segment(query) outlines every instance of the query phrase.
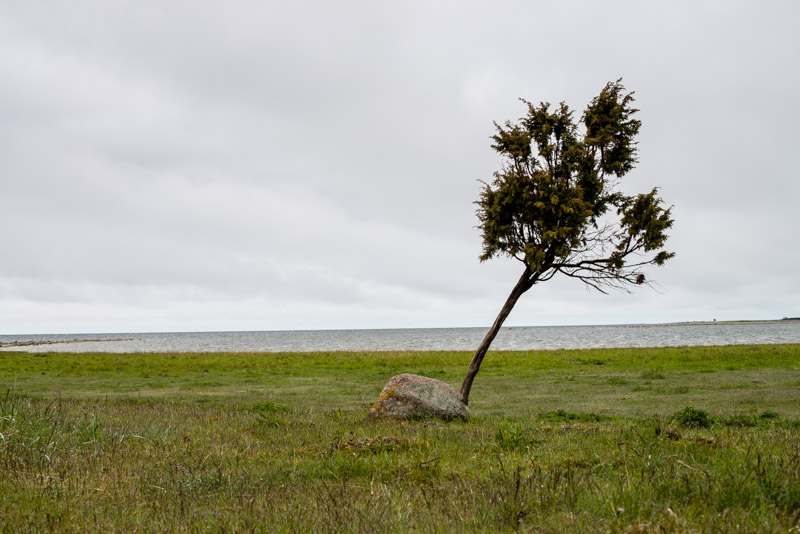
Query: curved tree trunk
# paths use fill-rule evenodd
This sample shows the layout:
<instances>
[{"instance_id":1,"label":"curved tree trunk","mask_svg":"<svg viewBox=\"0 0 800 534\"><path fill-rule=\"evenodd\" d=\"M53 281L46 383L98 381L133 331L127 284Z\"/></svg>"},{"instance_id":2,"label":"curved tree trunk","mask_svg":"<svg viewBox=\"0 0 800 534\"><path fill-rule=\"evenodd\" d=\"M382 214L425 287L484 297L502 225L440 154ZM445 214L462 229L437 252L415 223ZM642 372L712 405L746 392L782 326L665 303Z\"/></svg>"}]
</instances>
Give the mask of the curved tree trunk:
<instances>
[{"instance_id":1,"label":"curved tree trunk","mask_svg":"<svg viewBox=\"0 0 800 534\"><path fill-rule=\"evenodd\" d=\"M510 294L492 326L477 349L472 359L461 387L461 400L468 405L468 399L472 384L483 359L496 335L498 334L503 323L510 313L521 295L525 293L535 282L538 275L531 277L531 271L527 267Z\"/></svg>"}]
</instances>

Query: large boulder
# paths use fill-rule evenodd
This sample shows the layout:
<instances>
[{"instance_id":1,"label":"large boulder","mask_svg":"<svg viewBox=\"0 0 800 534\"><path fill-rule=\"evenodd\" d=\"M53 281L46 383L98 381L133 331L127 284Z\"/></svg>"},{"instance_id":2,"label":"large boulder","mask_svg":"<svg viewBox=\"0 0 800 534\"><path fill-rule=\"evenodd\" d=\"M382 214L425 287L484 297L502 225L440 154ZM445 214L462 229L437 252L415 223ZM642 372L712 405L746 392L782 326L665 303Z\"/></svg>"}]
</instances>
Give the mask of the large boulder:
<instances>
[{"instance_id":1,"label":"large boulder","mask_svg":"<svg viewBox=\"0 0 800 534\"><path fill-rule=\"evenodd\" d=\"M412 374L401 374L391 378L382 391L376 403L370 410L372 416L403 419L438 418L445 419L466 419L469 413L467 405L461 401L459 392L450 385L435 379Z\"/></svg>"}]
</instances>

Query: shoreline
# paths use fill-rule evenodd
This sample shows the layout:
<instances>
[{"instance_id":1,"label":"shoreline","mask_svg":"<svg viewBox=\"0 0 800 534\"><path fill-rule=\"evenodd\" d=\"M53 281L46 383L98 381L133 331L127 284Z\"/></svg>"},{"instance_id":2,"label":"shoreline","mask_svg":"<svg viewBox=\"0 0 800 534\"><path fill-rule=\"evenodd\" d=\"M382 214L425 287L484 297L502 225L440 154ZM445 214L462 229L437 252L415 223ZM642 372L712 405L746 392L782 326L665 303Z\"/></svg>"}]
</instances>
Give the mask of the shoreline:
<instances>
[{"instance_id":1,"label":"shoreline","mask_svg":"<svg viewBox=\"0 0 800 534\"><path fill-rule=\"evenodd\" d=\"M693 321L666 323L643 324L642 326L698 326L721 325L743 325L750 324L759 325L782 324L793 324L800 323L800 318L792 318L790 319L778 319L756 320L731 320Z\"/></svg>"},{"instance_id":2,"label":"shoreline","mask_svg":"<svg viewBox=\"0 0 800 534\"><path fill-rule=\"evenodd\" d=\"M510 325L501 327L505 329L530 328L584 328L607 327L640 327L687 326L740 325L749 325L795 324L800 323L800 318L773 319L707 320L652 323L595 324L575 325ZM109 332L106 334L116 335L189 334L210 334L255 333L335 332L403 331L408 330L445 330L468 329L489 329L490 325L484 326L448 327L411 327L389 328L350 328L328 329L294 330L257 330L181 331L127 332ZM73 338L60 340L26 340L0 341L0 348L12 346L24 346L60 343L94 342L131 341L135 338L96 338L90 339ZM4 337L14 337L18 338L31 337L104 335L100 333L79 333L0 334L0 339Z\"/></svg>"},{"instance_id":3,"label":"shoreline","mask_svg":"<svg viewBox=\"0 0 800 534\"><path fill-rule=\"evenodd\" d=\"M58 340L16 341L4 342L0 341L0 348L23 347L32 346L75 343L104 342L131 341L134 339L132 338L116 338L114 339L76 339Z\"/></svg>"},{"instance_id":4,"label":"shoreline","mask_svg":"<svg viewBox=\"0 0 800 534\"><path fill-rule=\"evenodd\" d=\"M0 351L133 352L266 352L439 350L472 351L485 333L485 327L456 328L354 330L216 332L69 334L0 336ZM800 318L777 320L700 321L674 323L540 327L512 326L503 328L504 337L492 350L545 350L550 349L691 346L800 343Z\"/></svg>"}]
</instances>

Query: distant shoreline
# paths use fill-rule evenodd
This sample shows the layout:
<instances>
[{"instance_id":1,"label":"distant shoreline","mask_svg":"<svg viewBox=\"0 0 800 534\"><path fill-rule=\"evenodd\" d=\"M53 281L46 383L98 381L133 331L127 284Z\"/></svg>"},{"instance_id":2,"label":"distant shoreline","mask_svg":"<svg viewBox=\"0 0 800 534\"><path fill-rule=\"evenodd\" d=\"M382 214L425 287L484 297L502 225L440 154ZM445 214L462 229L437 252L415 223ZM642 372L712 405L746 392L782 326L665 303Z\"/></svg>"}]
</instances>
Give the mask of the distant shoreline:
<instances>
[{"instance_id":1,"label":"distant shoreline","mask_svg":"<svg viewBox=\"0 0 800 534\"><path fill-rule=\"evenodd\" d=\"M588 324L578 325L507 325L503 329L526 328L574 328L609 327L627 327L692 326L716 325L769 324L793 324L800 323L800 318L792 318L781 319L743 320L706 320L657 323ZM136 335L141 334L147 335L154 334L212 334L262 332L335 332L399 330L437 330L489 328L490 324L480 326L450 327L408 327L386 328L355 328L266 330L172 331L132 332L108 332L108 334ZM91 339L74 338L57 340L32 340L0 341L0 348L15 346L24 346L63 343L131 341L135 338L95 338ZM0 334L0 338L5 337L14 337L23 338L28 336L33 337L77 335L103 335L103 333L79 333L17 334Z\"/></svg>"},{"instance_id":2,"label":"distant shoreline","mask_svg":"<svg viewBox=\"0 0 800 534\"><path fill-rule=\"evenodd\" d=\"M19 347L45 345L73 343L102 342L131 341L133 338L117 338L115 339L78 339L56 340L20 341L0 342L0 348Z\"/></svg>"},{"instance_id":3,"label":"distant shoreline","mask_svg":"<svg viewBox=\"0 0 800 534\"><path fill-rule=\"evenodd\" d=\"M777 324L800 323L800 318L789 318L787 319L752 320L722 320L718 321L714 320L710 321L692 321L668 323L662 323L654 324L651 326L681 326L724 325L729 324L733 325L752 324Z\"/></svg>"},{"instance_id":4,"label":"distant shoreline","mask_svg":"<svg viewBox=\"0 0 800 534\"><path fill-rule=\"evenodd\" d=\"M354 350L356 345L366 347L370 350L402 347L406 349L421 348L418 338L422 337L432 343L431 347L438 347L442 350L452 350L457 346L464 350L470 343L465 344L465 339L474 337L478 342L486 327L463 327L459 328L413 328L349 330L204 332L57 334L0 335L0 350L46 350L45 346L60 346L49 350L60 350L71 344L107 343L104 349L114 352L124 347L123 351L152 350L181 351L208 350L208 339L219 350L227 350L230 342L241 350L310 350L304 347L320 350ZM584 328L586 336L593 337L595 333L616 330L606 341L612 346L619 347L621 338L650 338L658 347L665 343L664 334L672 327L671 343L690 344L692 340L705 344L704 339L710 337L723 344L729 344L728 329L743 329L736 337L740 343L753 337L743 333L760 326L790 326L793 332L800 321L800 317L772 320L747 320L693 321L666 323L648 323L609 325L512 326L502 329L512 336L517 332L530 331L537 343L554 343L562 348L570 347L573 343L566 338L557 342L558 336L546 337L553 331L571 332ZM193 338L207 337L202 343L192 342ZM118 342L138 342L134 348ZM664 330L657 336L651 336L648 331ZM631 339L631 346L643 346L635 339ZM797 336L793 335L790 342L797 342ZM535 332L541 330L544 339ZM343 342L343 338L356 343ZM707 331L708 336L698 334ZM508 350L516 348L512 343Z\"/></svg>"}]
</instances>

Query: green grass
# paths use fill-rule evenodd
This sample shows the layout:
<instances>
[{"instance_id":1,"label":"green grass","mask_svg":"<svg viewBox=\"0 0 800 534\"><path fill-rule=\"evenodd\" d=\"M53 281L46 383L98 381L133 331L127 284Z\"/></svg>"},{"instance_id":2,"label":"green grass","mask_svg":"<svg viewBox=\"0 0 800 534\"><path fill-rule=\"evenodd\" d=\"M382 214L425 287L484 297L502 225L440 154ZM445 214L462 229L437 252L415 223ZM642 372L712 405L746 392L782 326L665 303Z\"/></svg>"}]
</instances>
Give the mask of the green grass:
<instances>
[{"instance_id":1,"label":"green grass","mask_svg":"<svg viewBox=\"0 0 800 534\"><path fill-rule=\"evenodd\" d=\"M574 532L800 532L800 345L565 351L491 352L474 384L469 422L395 422L370 419L366 412L389 377L402 372L426 374L458 386L471 354L455 352L232 354L35 354L0 352L0 531L127 531L388 532L393 531Z\"/></svg>"}]
</instances>

